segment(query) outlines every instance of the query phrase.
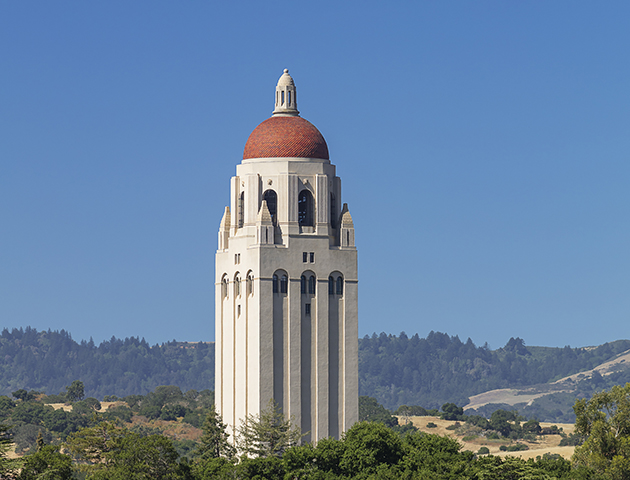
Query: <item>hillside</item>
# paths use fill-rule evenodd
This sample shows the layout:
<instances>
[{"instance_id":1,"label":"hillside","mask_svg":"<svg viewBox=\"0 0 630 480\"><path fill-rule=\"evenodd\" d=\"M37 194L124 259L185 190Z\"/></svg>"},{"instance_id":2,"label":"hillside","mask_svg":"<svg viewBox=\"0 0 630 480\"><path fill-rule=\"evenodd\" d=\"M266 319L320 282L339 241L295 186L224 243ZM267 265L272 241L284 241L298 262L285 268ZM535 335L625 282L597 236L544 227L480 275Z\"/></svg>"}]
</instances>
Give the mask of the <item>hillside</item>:
<instances>
[{"instance_id":1,"label":"hillside","mask_svg":"<svg viewBox=\"0 0 630 480\"><path fill-rule=\"evenodd\" d=\"M382 334L360 339L359 367L360 395L371 395L388 408L393 409L402 404L438 408L444 403L451 402L462 406L469 403L469 398L482 393L498 389L527 387L532 385L559 390L565 387L540 386L570 375L588 371L612 359L630 349L630 340L620 340L595 347L577 348L526 347L522 339L510 339L504 347L490 351L486 346L478 347L469 339L463 343L458 337L432 331L425 340L417 335L409 337L403 333L399 336ZM597 378L582 384L580 388L586 393L597 387ZM625 378L625 370L609 376L608 380L623 382ZM562 421L552 417L549 421ZM553 410L548 405L545 410Z\"/></svg>"},{"instance_id":2,"label":"hillside","mask_svg":"<svg viewBox=\"0 0 630 480\"><path fill-rule=\"evenodd\" d=\"M39 331L28 327L24 329L3 330L0 336L0 395L7 395L21 388L55 394L61 391L74 380L80 379L84 383L86 396L98 398L113 394L124 396L135 394L145 394L161 385L178 385L183 391L192 389L201 390L214 388L214 343L201 343L169 342L159 345L150 346L144 339L130 338L123 340L113 337L97 346L92 341L76 343L66 331Z\"/></svg>"},{"instance_id":3,"label":"hillside","mask_svg":"<svg viewBox=\"0 0 630 480\"><path fill-rule=\"evenodd\" d=\"M359 372L360 394L375 397L383 405L392 410L403 404L437 408L448 402L476 409L481 415L499 408L516 408L527 417L534 415L540 420L573 422L572 406L576 396L589 396L595 391L630 381L630 340L621 340L594 347L580 348L527 347L521 339L513 338L502 348L494 350L440 332L431 332L427 337L379 334L359 339ZM28 327L24 329L3 330L0 336L0 395L7 395L21 388L55 394L77 379L85 383L85 395L101 399L112 394L123 396L148 393L160 385L178 385L183 391L214 389L214 343L169 342L151 346L144 339L128 338L123 340L113 337L97 346L91 341L75 342L67 331L38 331Z\"/></svg>"},{"instance_id":4,"label":"hillside","mask_svg":"<svg viewBox=\"0 0 630 480\"><path fill-rule=\"evenodd\" d=\"M516 410L522 415L529 418L534 417L557 421L574 422L575 418L572 407L576 398L587 398L596 392L609 389L614 385L622 385L630 381L630 349L617 355L592 369L570 375L549 383L521 387L492 390L470 397L469 403L464 406L467 413L477 413L486 415L498 408Z\"/></svg>"}]
</instances>

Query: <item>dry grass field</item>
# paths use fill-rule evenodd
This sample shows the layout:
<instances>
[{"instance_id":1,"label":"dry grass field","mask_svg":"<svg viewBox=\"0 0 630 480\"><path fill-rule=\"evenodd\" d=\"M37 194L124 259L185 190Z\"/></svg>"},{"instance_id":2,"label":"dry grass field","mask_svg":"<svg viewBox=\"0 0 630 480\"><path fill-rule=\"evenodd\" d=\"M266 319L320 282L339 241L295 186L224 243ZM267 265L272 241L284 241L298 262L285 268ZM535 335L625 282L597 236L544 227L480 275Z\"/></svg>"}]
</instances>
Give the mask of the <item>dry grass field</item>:
<instances>
[{"instance_id":1,"label":"dry grass field","mask_svg":"<svg viewBox=\"0 0 630 480\"><path fill-rule=\"evenodd\" d=\"M463 427L457 430L446 430L448 426L455 425L455 421L442 420L438 417L426 416L417 416L405 417L399 416L399 421L402 425L409 421L423 432L447 436L458 440L465 450L476 452L483 446L487 447L492 455L503 456L513 456L525 459L535 458L546 453L559 454L568 460L573 454L574 446L559 447L561 435L552 435L538 436L535 442L521 440L517 443L527 444L530 450L513 452L504 452L499 450L502 445L508 446L517 442L503 439L494 440L479 436L475 436L465 431L466 427L462 423ZM565 434L574 433L574 424L567 424L541 422L541 427L547 427L554 425L562 429ZM428 423L438 425L434 428L427 428Z\"/></svg>"}]
</instances>

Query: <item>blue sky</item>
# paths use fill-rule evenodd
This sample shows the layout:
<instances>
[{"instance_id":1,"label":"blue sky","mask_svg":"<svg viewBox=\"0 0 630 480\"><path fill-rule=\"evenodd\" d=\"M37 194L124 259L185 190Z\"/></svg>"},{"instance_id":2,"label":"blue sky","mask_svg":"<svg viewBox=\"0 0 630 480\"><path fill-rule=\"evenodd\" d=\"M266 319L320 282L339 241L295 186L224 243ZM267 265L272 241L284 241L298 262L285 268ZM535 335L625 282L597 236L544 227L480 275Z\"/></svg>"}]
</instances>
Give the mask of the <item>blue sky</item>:
<instances>
[{"instance_id":1,"label":"blue sky","mask_svg":"<svg viewBox=\"0 0 630 480\"><path fill-rule=\"evenodd\" d=\"M359 333L427 334L434 329L497 348L518 335L529 345L584 346L630 337L630 35L628 2L205 2L191 1L25 2L0 4L0 328L68 329L76 339L140 336L152 342L214 340L213 271L218 227L233 176L249 133L272 113L274 86L283 69L289 68L298 88L299 109L325 136L356 225L360 276Z\"/></svg>"}]
</instances>

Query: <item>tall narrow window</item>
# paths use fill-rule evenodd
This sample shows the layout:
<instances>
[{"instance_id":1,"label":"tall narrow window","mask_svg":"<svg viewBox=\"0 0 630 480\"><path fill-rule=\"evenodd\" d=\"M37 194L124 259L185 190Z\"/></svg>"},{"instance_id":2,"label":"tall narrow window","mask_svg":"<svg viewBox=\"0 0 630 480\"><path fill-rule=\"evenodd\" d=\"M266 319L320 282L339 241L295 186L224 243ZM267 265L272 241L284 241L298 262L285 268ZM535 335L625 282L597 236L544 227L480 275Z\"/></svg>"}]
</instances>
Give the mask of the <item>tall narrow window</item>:
<instances>
[{"instance_id":1,"label":"tall narrow window","mask_svg":"<svg viewBox=\"0 0 630 480\"><path fill-rule=\"evenodd\" d=\"M305 276L303 275L302 275L300 280L301 286L301 294L306 294L307 290L307 281Z\"/></svg>"},{"instance_id":2,"label":"tall narrow window","mask_svg":"<svg viewBox=\"0 0 630 480\"><path fill-rule=\"evenodd\" d=\"M273 287L273 293L278 293L279 291L279 284L278 277L275 273L273 276L273 283L272 281Z\"/></svg>"},{"instance_id":3,"label":"tall narrow window","mask_svg":"<svg viewBox=\"0 0 630 480\"><path fill-rule=\"evenodd\" d=\"M315 295L316 289L316 281L314 276L312 276L309 278L308 285L309 294L314 295Z\"/></svg>"},{"instance_id":4,"label":"tall narrow window","mask_svg":"<svg viewBox=\"0 0 630 480\"><path fill-rule=\"evenodd\" d=\"M339 295L343 295L343 279L341 276L337 278L336 285L336 294Z\"/></svg>"},{"instance_id":5,"label":"tall narrow window","mask_svg":"<svg viewBox=\"0 0 630 480\"><path fill-rule=\"evenodd\" d=\"M288 105L291 106L291 91L289 91L287 92L288 98Z\"/></svg>"},{"instance_id":6,"label":"tall narrow window","mask_svg":"<svg viewBox=\"0 0 630 480\"><path fill-rule=\"evenodd\" d=\"M334 194L330 193L330 223L332 228L336 228L337 224L336 211L336 203Z\"/></svg>"},{"instance_id":7,"label":"tall narrow window","mask_svg":"<svg viewBox=\"0 0 630 480\"><path fill-rule=\"evenodd\" d=\"M281 93L281 105L284 105L285 97L285 93L283 90Z\"/></svg>"},{"instance_id":8,"label":"tall narrow window","mask_svg":"<svg viewBox=\"0 0 630 480\"><path fill-rule=\"evenodd\" d=\"M313 198L311 192L307 190L302 190L299 195L298 200L298 222L300 226L313 226Z\"/></svg>"},{"instance_id":9,"label":"tall narrow window","mask_svg":"<svg viewBox=\"0 0 630 480\"><path fill-rule=\"evenodd\" d=\"M245 204L244 200L245 196L245 192L242 192L239 197L238 206L238 228L242 228L244 224L244 212Z\"/></svg>"},{"instance_id":10,"label":"tall narrow window","mask_svg":"<svg viewBox=\"0 0 630 480\"><path fill-rule=\"evenodd\" d=\"M305 315L311 315L311 305L312 304L309 303L305 304Z\"/></svg>"},{"instance_id":11,"label":"tall narrow window","mask_svg":"<svg viewBox=\"0 0 630 480\"><path fill-rule=\"evenodd\" d=\"M277 195L274 190L268 189L263 194L263 200L265 200L268 208L271 215L273 224L275 225L277 221L276 219L277 215Z\"/></svg>"},{"instance_id":12,"label":"tall narrow window","mask_svg":"<svg viewBox=\"0 0 630 480\"><path fill-rule=\"evenodd\" d=\"M253 276L250 272L247 277L247 295L253 295L253 284L254 278L253 280Z\"/></svg>"},{"instance_id":13,"label":"tall narrow window","mask_svg":"<svg viewBox=\"0 0 630 480\"><path fill-rule=\"evenodd\" d=\"M285 275L284 274L281 278L280 287L280 293L284 293L286 294L288 290L288 277Z\"/></svg>"},{"instance_id":14,"label":"tall narrow window","mask_svg":"<svg viewBox=\"0 0 630 480\"><path fill-rule=\"evenodd\" d=\"M228 281L227 277L224 277L222 281L222 289L221 287L222 293L222 297L224 298L228 297Z\"/></svg>"},{"instance_id":15,"label":"tall narrow window","mask_svg":"<svg viewBox=\"0 0 630 480\"><path fill-rule=\"evenodd\" d=\"M240 296L241 294L241 289L240 291L241 284L240 277L238 276L236 276L234 280L234 288L235 298Z\"/></svg>"},{"instance_id":16,"label":"tall narrow window","mask_svg":"<svg viewBox=\"0 0 630 480\"><path fill-rule=\"evenodd\" d=\"M329 276L328 281L328 291L329 295L333 295L335 290L335 282L332 276Z\"/></svg>"}]
</instances>

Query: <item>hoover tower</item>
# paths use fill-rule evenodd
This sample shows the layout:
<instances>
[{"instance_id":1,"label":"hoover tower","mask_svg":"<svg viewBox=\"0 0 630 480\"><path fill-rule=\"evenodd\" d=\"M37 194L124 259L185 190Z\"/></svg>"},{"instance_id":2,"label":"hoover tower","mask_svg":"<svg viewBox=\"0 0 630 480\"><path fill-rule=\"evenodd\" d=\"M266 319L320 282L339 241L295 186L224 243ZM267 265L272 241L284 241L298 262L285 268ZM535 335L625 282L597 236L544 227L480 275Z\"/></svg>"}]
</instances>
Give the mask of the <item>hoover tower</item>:
<instances>
[{"instance_id":1,"label":"hoover tower","mask_svg":"<svg viewBox=\"0 0 630 480\"><path fill-rule=\"evenodd\" d=\"M286 417L291 417L306 435L306 441L329 437L337 438L358 420L358 378L357 253L353 221L346 204L341 204L341 182L330 159L326 141L317 128L298 114L295 82L285 69L276 86L274 114L254 128L246 143L242 160L231 180L230 199L220 224L216 257L215 329L216 351L215 400L217 408L232 433L247 415L258 414L272 398L278 403Z\"/></svg>"}]
</instances>

